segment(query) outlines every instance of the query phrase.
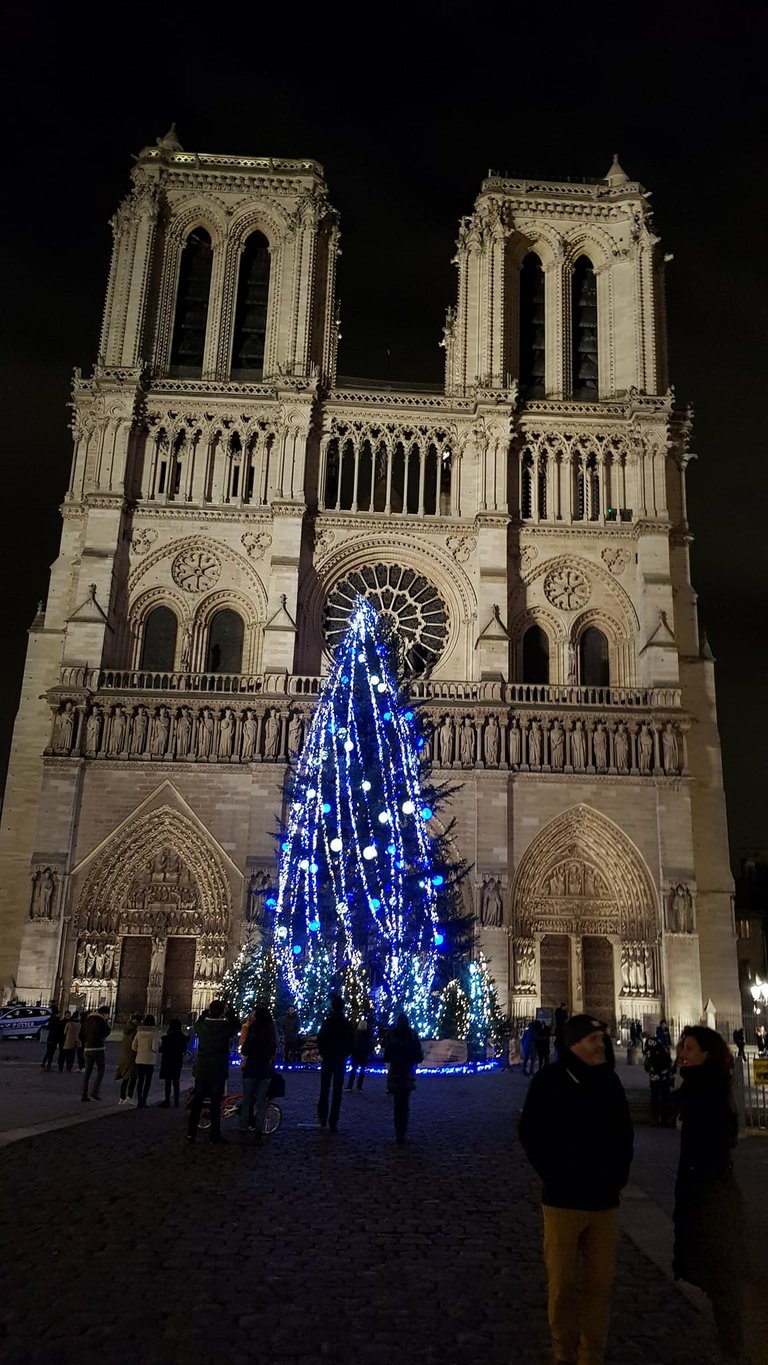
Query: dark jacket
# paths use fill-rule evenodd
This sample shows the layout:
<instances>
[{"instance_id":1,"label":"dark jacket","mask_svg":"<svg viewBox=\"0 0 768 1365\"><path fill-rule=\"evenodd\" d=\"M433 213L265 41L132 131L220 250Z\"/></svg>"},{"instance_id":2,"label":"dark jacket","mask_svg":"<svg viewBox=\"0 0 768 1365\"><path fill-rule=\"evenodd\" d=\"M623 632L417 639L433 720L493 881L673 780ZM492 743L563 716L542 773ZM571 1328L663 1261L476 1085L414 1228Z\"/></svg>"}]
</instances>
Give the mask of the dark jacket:
<instances>
[{"instance_id":1,"label":"dark jacket","mask_svg":"<svg viewBox=\"0 0 768 1365\"><path fill-rule=\"evenodd\" d=\"M172 1032L170 1030L163 1035L160 1044L160 1079L172 1079L180 1077L184 1056L187 1050L188 1038L182 1030Z\"/></svg>"},{"instance_id":2,"label":"dark jacket","mask_svg":"<svg viewBox=\"0 0 768 1365\"><path fill-rule=\"evenodd\" d=\"M198 1048L194 1071L196 1083L224 1085L228 1075L231 1038L239 1032L240 1024L234 1013L230 1011L224 1017L214 1018L206 1015L198 1020L194 1028L198 1039Z\"/></svg>"},{"instance_id":3,"label":"dark jacket","mask_svg":"<svg viewBox=\"0 0 768 1365\"><path fill-rule=\"evenodd\" d=\"M389 1093L415 1088L413 1074L416 1066L423 1060L423 1050L417 1034L412 1028L396 1027L387 1032L383 1059L389 1064L387 1087Z\"/></svg>"},{"instance_id":4,"label":"dark jacket","mask_svg":"<svg viewBox=\"0 0 768 1365\"><path fill-rule=\"evenodd\" d=\"M105 1040L111 1031L110 1026L106 1018L98 1012L94 1012L87 1015L82 1021L80 1037L82 1046L86 1049L96 1050L105 1048Z\"/></svg>"},{"instance_id":5,"label":"dark jacket","mask_svg":"<svg viewBox=\"0 0 768 1365\"><path fill-rule=\"evenodd\" d=\"M674 1276L699 1286L706 1291L736 1275L744 1252L743 1210L740 1192L732 1173L732 1152L737 1140L738 1123L730 1088L718 1075L710 1063L706 1062L699 1066L683 1068L679 1101L682 1124L679 1164L675 1188L674 1228L675 1232L673 1263Z\"/></svg>"},{"instance_id":6,"label":"dark jacket","mask_svg":"<svg viewBox=\"0 0 768 1365\"><path fill-rule=\"evenodd\" d=\"M317 1045L319 1053L323 1060L331 1062L338 1062L346 1060L353 1051L354 1043L354 1033L351 1023L341 1011L332 1010L326 1017L319 1031L317 1038Z\"/></svg>"},{"instance_id":7,"label":"dark jacket","mask_svg":"<svg viewBox=\"0 0 768 1365\"><path fill-rule=\"evenodd\" d=\"M542 1202L548 1206L586 1210L604 1210L618 1206L620 1193L627 1181L633 1154L633 1131L626 1096L616 1073L608 1065L588 1066L566 1048L562 1059L535 1074L526 1098L519 1126L519 1136L529 1160L543 1181Z\"/></svg>"},{"instance_id":8,"label":"dark jacket","mask_svg":"<svg viewBox=\"0 0 768 1365\"><path fill-rule=\"evenodd\" d=\"M271 1024L268 1033L257 1023L250 1026L240 1049L243 1060L241 1073L244 1078L263 1080L271 1075L273 1062L277 1049L277 1038L275 1028Z\"/></svg>"}]
</instances>

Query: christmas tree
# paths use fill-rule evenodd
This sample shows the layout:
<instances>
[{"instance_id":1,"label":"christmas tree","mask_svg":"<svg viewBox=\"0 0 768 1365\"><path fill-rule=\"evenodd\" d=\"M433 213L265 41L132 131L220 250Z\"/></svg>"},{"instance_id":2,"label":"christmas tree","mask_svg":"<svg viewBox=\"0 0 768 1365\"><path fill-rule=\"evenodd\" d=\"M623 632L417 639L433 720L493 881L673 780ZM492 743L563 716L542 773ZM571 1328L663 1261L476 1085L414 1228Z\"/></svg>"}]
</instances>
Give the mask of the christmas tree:
<instances>
[{"instance_id":1,"label":"christmas tree","mask_svg":"<svg viewBox=\"0 0 768 1365\"><path fill-rule=\"evenodd\" d=\"M468 867L447 854L449 830L439 828L434 815L445 795L423 779L424 726L397 680L391 637L373 607L360 597L322 691L293 780L286 824L281 836L278 887L265 900L273 915L273 942L282 980L296 1005L304 1030L313 1031L326 1011L329 987L341 989L352 973L361 994L371 999L381 1022L391 1022L402 1009L421 1033L434 1033L439 991L471 944L472 920L462 913L457 888Z\"/></svg>"}]
</instances>

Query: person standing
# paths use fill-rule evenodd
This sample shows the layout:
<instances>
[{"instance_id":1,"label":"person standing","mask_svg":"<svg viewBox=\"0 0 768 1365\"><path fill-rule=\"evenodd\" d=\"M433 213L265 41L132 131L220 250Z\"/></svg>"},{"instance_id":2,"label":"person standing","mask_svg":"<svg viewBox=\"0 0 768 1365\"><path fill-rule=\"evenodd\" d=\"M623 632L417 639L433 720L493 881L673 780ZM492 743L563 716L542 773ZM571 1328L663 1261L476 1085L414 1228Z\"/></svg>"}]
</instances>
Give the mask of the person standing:
<instances>
[{"instance_id":1,"label":"person standing","mask_svg":"<svg viewBox=\"0 0 768 1365\"><path fill-rule=\"evenodd\" d=\"M52 1005L47 1027L47 1037L45 1053L41 1064L42 1068L50 1073L56 1051L61 1049L64 1032L64 1022L59 1013L58 1006Z\"/></svg>"},{"instance_id":2,"label":"person standing","mask_svg":"<svg viewBox=\"0 0 768 1365\"><path fill-rule=\"evenodd\" d=\"M634 1137L626 1096L615 1071L606 1064L604 1023L588 1015L576 1014L565 1023L563 1057L538 1072L529 1088L519 1126L519 1135L527 1157L542 1180L542 1206L544 1230L544 1254L548 1283L548 1315L554 1359L559 1365L579 1361L581 1365L600 1365L604 1358L616 1257L620 1192L626 1184L633 1155Z\"/></svg>"},{"instance_id":3,"label":"person standing","mask_svg":"<svg viewBox=\"0 0 768 1365\"><path fill-rule=\"evenodd\" d=\"M84 1071L86 1062L85 1059L83 1026L88 1015L87 1009L82 1009L78 1015L74 1016L79 1018L80 1028L77 1043L77 1060L78 1068L80 1072Z\"/></svg>"},{"instance_id":4,"label":"person standing","mask_svg":"<svg viewBox=\"0 0 768 1365\"><path fill-rule=\"evenodd\" d=\"M132 1014L125 1022L121 1039L117 1070L115 1079L120 1082L120 1089L119 1106L131 1105L136 1085L136 1056L133 1050L133 1042L138 1028L138 1017Z\"/></svg>"},{"instance_id":5,"label":"person standing","mask_svg":"<svg viewBox=\"0 0 768 1365\"><path fill-rule=\"evenodd\" d=\"M547 1023L541 1019L537 1019L534 1023L534 1041L537 1065L539 1071L549 1063L550 1053L550 1029Z\"/></svg>"},{"instance_id":6,"label":"person standing","mask_svg":"<svg viewBox=\"0 0 768 1365\"><path fill-rule=\"evenodd\" d=\"M680 1098L681 1135L679 1163L675 1187L673 1278L682 1279L701 1288L711 1300L720 1349L725 1362L747 1362L744 1341L742 1267L745 1242L744 1214L741 1193L733 1175L732 1152L738 1137L738 1121L732 1094L733 1057L722 1035L702 1025L685 1028L681 1041L680 1068L682 1079Z\"/></svg>"},{"instance_id":7,"label":"person standing","mask_svg":"<svg viewBox=\"0 0 768 1365\"><path fill-rule=\"evenodd\" d=\"M357 1026L354 1030L354 1039L350 1072L347 1087L351 1091L356 1080L358 1093L362 1090L367 1064L373 1048L374 1030L374 1022L368 1012L360 1016Z\"/></svg>"},{"instance_id":8,"label":"person standing","mask_svg":"<svg viewBox=\"0 0 768 1365\"><path fill-rule=\"evenodd\" d=\"M756 1029L756 1043L758 1051L758 1055L761 1057L765 1056L768 1049L768 1038L766 1035L766 1030L763 1025L759 1025Z\"/></svg>"},{"instance_id":9,"label":"person standing","mask_svg":"<svg viewBox=\"0 0 768 1365\"><path fill-rule=\"evenodd\" d=\"M59 1072L63 1072L66 1063L67 1073L72 1072L74 1062L79 1043L81 1024L76 1011L66 1013L64 1021L64 1030L62 1046L59 1052Z\"/></svg>"},{"instance_id":10,"label":"person standing","mask_svg":"<svg viewBox=\"0 0 768 1365\"><path fill-rule=\"evenodd\" d=\"M732 1031L733 1043L737 1050L737 1058L745 1063L747 1059L745 1049L745 1035L744 1028L741 1027Z\"/></svg>"},{"instance_id":11,"label":"person standing","mask_svg":"<svg viewBox=\"0 0 768 1365\"><path fill-rule=\"evenodd\" d=\"M179 1107L179 1090L182 1067L188 1040L184 1033L179 1019L172 1019L160 1043L160 1079L165 1081L165 1097L159 1107L170 1107L172 1090L174 1107Z\"/></svg>"},{"instance_id":12,"label":"person standing","mask_svg":"<svg viewBox=\"0 0 768 1365\"><path fill-rule=\"evenodd\" d=\"M423 1059L423 1050L417 1033L411 1028L406 1013L401 1013L394 1028L388 1031L383 1060L389 1064L387 1091L394 1097L394 1125L397 1145L404 1146L408 1124L410 1095L415 1088L414 1069Z\"/></svg>"},{"instance_id":13,"label":"person standing","mask_svg":"<svg viewBox=\"0 0 768 1365\"><path fill-rule=\"evenodd\" d=\"M665 1128L670 1122L670 1100L672 1085L672 1061L670 1052L656 1039L652 1039L649 1043L644 1062L644 1067L649 1076L650 1088L651 1121L654 1126L660 1125Z\"/></svg>"},{"instance_id":14,"label":"person standing","mask_svg":"<svg viewBox=\"0 0 768 1365\"><path fill-rule=\"evenodd\" d=\"M354 1046L354 1037L351 1024L344 1013L343 1000L336 994L331 1000L331 1008L318 1033L317 1044L321 1059L321 1081L318 1105L318 1119L321 1127L328 1127L331 1132L337 1132L341 1105L345 1066ZM332 1093L329 1117L329 1094L332 1084Z\"/></svg>"},{"instance_id":15,"label":"person standing","mask_svg":"<svg viewBox=\"0 0 768 1365\"><path fill-rule=\"evenodd\" d=\"M195 1029L198 1045L195 1067L195 1086L190 1110L187 1140L192 1145L196 1140L198 1126L205 1099L209 1099L210 1121L210 1142L221 1145L227 1141L221 1134L221 1104L228 1077L231 1039L241 1030L239 1020L231 1008L226 1009L223 1000L215 999L197 1021Z\"/></svg>"},{"instance_id":16,"label":"person standing","mask_svg":"<svg viewBox=\"0 0 768 1365\"><path fill-rule=\"evenodd\" d=\"M656 1039L671 1053L672 1042L666 1019L662 1019L656 1029L655 1034Z\"/></svg>"},{"instance_id":17,"label":"person standing","mask_svg":"<svg viewBox=\"0 0 768 1365\"><path fill-rule=\"evenodd\" d=\"M258 1144L261 1140L266 1116L268 1092L273 1065L277 1050L277 1032L272 1014L266 1006L259 1006L251 1013L244 1040L240 1048L242 1059L242 1099L239 1118L239 1131L246 1134L253 1123Z\"/></svg>"},{"instance_id":18,"label":"person standing","mask_svg":"<svg viewBox=\"0 0 768 1365\"><path fill-rule=\"evenodd\" d=\"M136 1091L138 1108L146 1107L159 1046L158 1033L153 1015L149 1013L138 1027L132 1043L132 1047L136 1060Z\"/></svg>"},{"instance_id":19,"label":"person standing","mask_svg":"<svg viewBox=\"0 0 768 1365\"><path fill-rule=\"evenodd\" d=\"M523 1075L534 1075L536 1055L535 1040L535 1021L529 1021L524 1030L521 1041L522 1071Z\"/></svg>"},{"instance_id":20,"label":"person standing","mask_svg":"<svg viewBox=\"0 0 768 1365\"><path fill-rule=\"evenodd\" d=\"M556 1052L558 1057L562 1055L565 1046L564 1041L564 1027L568 1017L568 1010L565 1002L561 1002L554 1012L554 1039Z\"/></svg>"},{"instance_id":21,"label":"person standing","mask_svg":"<svg viewBox=\"0 0 768 1365\"><path fill-rule=\"evenodd\" d=\"M91 1099L100 1100L100 1088L105 1069L105 1042L111 1031L108 1021L109 1008L103 1005L87 1015L81 1025L80 1036L85 1062L83 1085L82 1102L87 1102ZM90 1078L95 1067L96 1079L89 1097L88 1091Z\"/></svg>"},{"instance_id":22,"label":"person standing","mask_svg":"<svg viewBox=\"0 0 768 1365\"><path fill-rule=\"evenodd\" d=\"M282 1021L283 1053L285 1064L291 1064L300 1061L299 1036L299 1018L295 1007L290 1005Z\"/></svg>"}]
</instances>

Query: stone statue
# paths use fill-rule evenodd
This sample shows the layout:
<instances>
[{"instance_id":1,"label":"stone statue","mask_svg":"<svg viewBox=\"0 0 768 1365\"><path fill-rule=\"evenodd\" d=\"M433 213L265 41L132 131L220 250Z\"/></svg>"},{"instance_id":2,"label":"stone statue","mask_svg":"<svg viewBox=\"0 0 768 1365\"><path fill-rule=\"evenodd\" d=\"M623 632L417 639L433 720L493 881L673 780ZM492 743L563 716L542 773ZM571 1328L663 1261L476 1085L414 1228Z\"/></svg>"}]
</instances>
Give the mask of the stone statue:
<instances>
[{"instance_id":1,"label":"stone statue","mask_svg":"<svg viewBox=\"0 0 768 1365\"><path fill-rule=\"evenodd\" d=\"M487 927L500 927L502 923L503 909L503 900L499 881L494 878L487 878L483 884L480 899L480 923Z\"/></svg>"},{"instance_id":2,"label":"stone statue","mask_svg":"<svg viewBox=\"0 0 768 1365\"><path fill-rule=\"evenodd\" d=\"M564 764L564 731L560 722L557 719L551 727L550 736L550 762L553 769L562 769Z\"/></svg>"},{"instance_id":3,"label":"stone statue","mask_svg":"<svg viewBox=\"0 0 768 1365\"><path fill-rule=\"evenodd\" d=\"M105 979L110 979L113 973L115 949L115 944L109 943L105 946L104 955L104 959L103 970Z\"/></svg>"},{"instance_id":4,"label":"stone statue","mask_svg":"<svg viewBox=\"0 0 768 1365\"><path fill-rule=\"evenodd\" d=\"M246 903L246 918L249 923L258 922L261 917L262 906L260 902L269 881L268 875L264 870L252 873L248 883Z\"/></svg>"},{"instance_id":5,"label":"stone statue","mask_svg":"<svg viewBox=\"0 0 768 1365\"><path fill-rule=\"evenodd\" d=\"M486 724L484 735L484 759L486 767L496 767L498 763L500 730L496 716L492 714Z\"/></svg>"},{"instance_id":6,"label":"stone statue","mask_svg":"<svg viewBox=\"0 0 768 1365\"><path fill-rule=\"evenodd\" d=\"M555 869L551 875L550 880L550 894L557 897L563 897L566 893L566 877L565 870L562 866Z\"/></svg>"},{"instance_id":7,"label":"stone statue","mask_svg":"<svg viewBox=\"0 0 768 1365\"><path fill-rule=\"evenodd\" d=\"M295 711L291 714L288 729L288 749L289 755L293 757L297 756L301 749L303 736L303 724L301 714Z\"/></svg>"},{"instance_id":8,"label":"stone statue","mask_svg":"<svg viewBox=\"0 0 768 1365\"><path fill-rule=\"evenodd\" d=\"M464 717L461 723L460 734L460 755L462 766L467 767L474 767L475 759L475 731L470 717Z\"/></svg>"},{"instance_id":9,"label":"stone statue","mask_svg":"<svg viewBox=\"0 0 768 1365\"><path fill-rule=\"evenodd\" d=\"M622 988L624 992L628 993L630 989L629 951L627 946L623 944L621 954L621 966Z\"/></svg>"},{"instance_id":10,"label":"stone statue","mask_svg":"<svg viewBox=\"0 0 768 1365\"><path fill-rule=\"evenodd\" d=\"M86 958L84 945L80 943L77 949L75 965L75 975L79 978L84 978L86 970Z\"/></svg>"},{"instance_id":11,"label":"stone statue","mask_svg":"<svg viewBox=\"0 0 768 1365\"><path fill-rule=\"evenodd\" d=\"M89 977L93 975L95 967L96 957L96 953L94 945L90 943L86 945L85 954L85 970L84 975Z\"/></svg>"},{"instance_id":12,"label":"stone statue","mask_svg":"<svg viewBox=\"0 0 768 1365\"><path fill-rule=\"evenodd\" d=\"M55 753L68 752L72 746L75 716L74 707L72 701L66 701L62 710L57 713L54 722L52 741L52 748Z\"/></svg>"},{"instance_id":13,"label":"stone statue","mask_svg":"<svg viewBox=\"0 0 768 1365\"><path fill-rule=\"evenodd\" d=\"M593 745L596 771L601 772L605 772L607 768L607 739L605 727L601 721L596 724L593 739Z\"/></svg>"},{"instance_id":14,"label":"stone statue","mask_svg":"<svg viewBox=\"0 0 768 1365\"><path fill-rule=\"evenodd\" d=\"M175 735L175 751L177 757L186 757L190 751L192 732L192 723L189 708L183 707L176 722Z\"/></svg>"},{"instance_id":15,"label":"stone statue","mask_svg":"<svg viewBox=\"0 0 768 1365\"><path fill-rule=\"evenodd\" d=\"M640 773L647 774L651 771L651 766L653 747L653 740L647 724L644 722L641 728L638 741L638 765Z\"/></svg>"},{"instance_id":16,"label":"stone statue","mask_svg":"<svg viewBox=\"0 0 768 1365\"><path fill-rule=\"evenodd\" d=\"M242 727L241 757L243 761L252 761L254 757L257 732L257 723L253 709L246 709L245 716Z\"/></svg>"},{"instance_id":17,"label":"stone statue","mask_svg":"<svg viewBox=\"0 0 768 1365\"><path fill-rule=\"evenodd\" d=\"M98 944L96 948L94 972L95 976L99 979L103 979L105 958L104 947L102 944Z\"/></svg>"},{"instance_id":18,"label":"stone statue","mask_svg":"<svg viewBox=\"0 0 768 1365\"><path fill-rule=\"evenodd\" d=\"M85 752L87 756L92 757L96 756L98 752L102 729L102 719L100 707L94 705L86 723L86 737Z\"/></svg>"},{"instance_id":19,"label":"stone statue","mask_svg":"<svg viewBox=\"0 0 768 1365\"><path fill-rule=\"evenodd\" d=\"M569 864L567 871L567 890L569 896L581 896L582 892L582 869L580 863L574 862Z\"/></svg>"},{"instance_id":20,"label":"stone statue","mask_svg":"<svg viewBox=\"0 0 768 1365\"><path fill-rule=\"evenodd\" d=\"M160 707L158 712L152 720L152 728L150 744L150 753L155 757L163 757L167 749L170 726L170 717L167 707Z\"/></svg>"},{"instance_id":21,"label":"stone statue","mask_svg":"<svg viewBox=\"0 0 768 1365\"><path fill-rule=\"evenodd\" d=\"M218 754L219 758L228 759L232 754L234 738L235 719L234 712L228 707L224 712L223 716L220 722L218 748Z\"/></svg>"},{"instance_id":22,"label":"stone statue","mask_svg":"<svg viewBox=\"0 0 768 1365\"><path fill-rule=\"evenodd\" d=\"M449 716L445 716L439 730L439 744L440 764L443 768L451 766L453 755L453 723Z\"/></svg>"},{"instance_id":23,"label":"stone statue","mask_svg":"<svg viewBox=\"0 0 768 1365\"><path fill-rule=\"evenodd\" d=\"M198 731L198 757L202 759L207 759L211 754L213 742L214 719L210 709L204 707L200 717Z\"/></svg>"},{"instance_id":24,"label":"stone statue","mask_svg":"<svg viewBox=\"0 0 768 1365\"><path fill-rule=\"evenodd\" d=\"M669 721L664 728L662 739L663 763L665 774L677 774L679 767L678 745L676 735L672 725Z\"/></svg>"},{"instance_id":25,"label":"stone statue","mask_svg":"<svg viewBox=\"0 0 768 1365\"><path fill-rule=\"evenodd\" d=\"M588 897L595 897L597 893L595 869L589 864L584 864L584 895Z\"/></svg>"},{"instance_id":26,"label":"stone statue","mask_svg":"<svg viewBox=\"0 0 768 1365\"><path fill-rule=\"evenodd\" d=\"M521 733L516 720L513 720L510 726L509 735L509 761L511 767L519 767L521 759Z\"/></svg>"},{"instance_id":27,"label":"stone statue","mask_svg":"<svg viewBox=\"0 0 768 1365\"><path fill-rule=\"evenodd\" d=\"M528 761L530 767L541 767L542 745L542 732L540 723L534 719L531 723L529 734Z\"/></svg>"},{"instance_id":28,"label":"stone statue","mask_svg":"<svg viewBox=\"0 0 768 1365\"><path fill-rule=\"evenodd\" d=\"M192 635L191 630L187 627L184 632L181 655L181 671L188 672L191 666L192 642Z\"/></svg>"},{"instance_id":29,"label":"stone statue","mask_svg":"<svg viewBox=\"0 0 768 1365\"><path fill-rule=\"evenodd\" d=\"M47 867L39 874L38 889L39 918L51 920L52 916L53 899L55 890L55 880L51 869Z\"/></svg>"},{"instance_id":30,"label":"stone statue","mask_svg":"<svg viewBox=\"0 0 768 1365\"><path fill-rule=\"evenodd\" d=\"M582 721L577 720L573 729L571 739L571 749L572 765L574 770L583 771L586 765L586 738Z\"/></svg>"},{"instance_id":31,"label":"stone statue","mask_svg":"<svg viewBox=\"0 0 768 1365\"><path fill-rule=\"evenodd\" d=\"M145 707L139 705L133 718L130 748L130 754L139 755L145 753L148 724L148 714Z\"/></svg>"},{"instance_id":32,"label":"stone statue","mask_svg":"<svg viewBox=\"0 0 768 1365\"><path fill-rule=\"evenodd\" d=\"M267 714L264 733L264 758L272 760L277 759L280 733L280 718L276 709L270 709Z\"/></svg>"},{"instance_id":33,"label":"stone statue","mask_svg":"<svg viewBox=\"0 0 768 1365\"><path fill-rule=\"evenodd\" d=\"M670 903L669 924L672 933L685 933L690 932L690 911L692 907L692 900L688 889L683 883L678 883L673 888L670 894Z\"/></svg>"},{"instance_id":34,"label":"stone statue","mask_svg":"<svg viewBox=\"0 0 768 1365\"><path fill-rule=\"evenodd\" d=\"M619 773L628 773L628 738L626 728L623 723L619 723L616 729L614 743L615 764L616 768Z\"/></svg>"},{"instance_id":35,"label":"stone statue","mask_svg":"<svg viewBox=\"0 0 768 1365\"><path fill-rule=\"evenodd\" d=\"M111 757L117 757L124 751L126 734L126 718L123 706L117 705L114 710L111 722L107 752Z\"/></svg>"},{"instance_id":36,"label":"stone statue","mask_svg":"<svg viewBox=\"0 0 768 1365\"><path fill-rule=\"evenodd\" d=\"M535 981L535 948L530 940L519 940L515 960L515 972L517 984L525 989L533 986Z\"/></svg>"}]
</instances>

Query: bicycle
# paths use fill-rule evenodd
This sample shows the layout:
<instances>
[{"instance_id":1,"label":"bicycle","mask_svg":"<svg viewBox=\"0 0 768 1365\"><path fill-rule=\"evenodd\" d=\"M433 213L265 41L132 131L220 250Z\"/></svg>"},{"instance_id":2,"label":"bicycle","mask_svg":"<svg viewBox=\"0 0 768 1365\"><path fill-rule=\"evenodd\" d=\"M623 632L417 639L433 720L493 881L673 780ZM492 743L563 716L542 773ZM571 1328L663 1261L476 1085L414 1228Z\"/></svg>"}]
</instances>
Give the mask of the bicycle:
<instances>
[{"instance_id":1,"label":"bicycle","mask_svg":"<svg viewBox=\"0 0 768 1365\"><path fill-rule=\"evenodd\" d=\"M280 1127L282 1120L282 1110L273 1100L269 1100L267 1106L262 1133L269 1136L275 1133ZM242 1102L242 1093L224 1095L221 1104L221 1118L229 1118L239 1115ZM199 1129L206 1130L211 1127L210 1110L210 1102L207 1097L203 1105L198 1125ZM194 1093L194 1088L187 1095L187 1108ZM256 1126L251 1123L249 1131L254 1131Z\"/></svg>"}]
</instances>

